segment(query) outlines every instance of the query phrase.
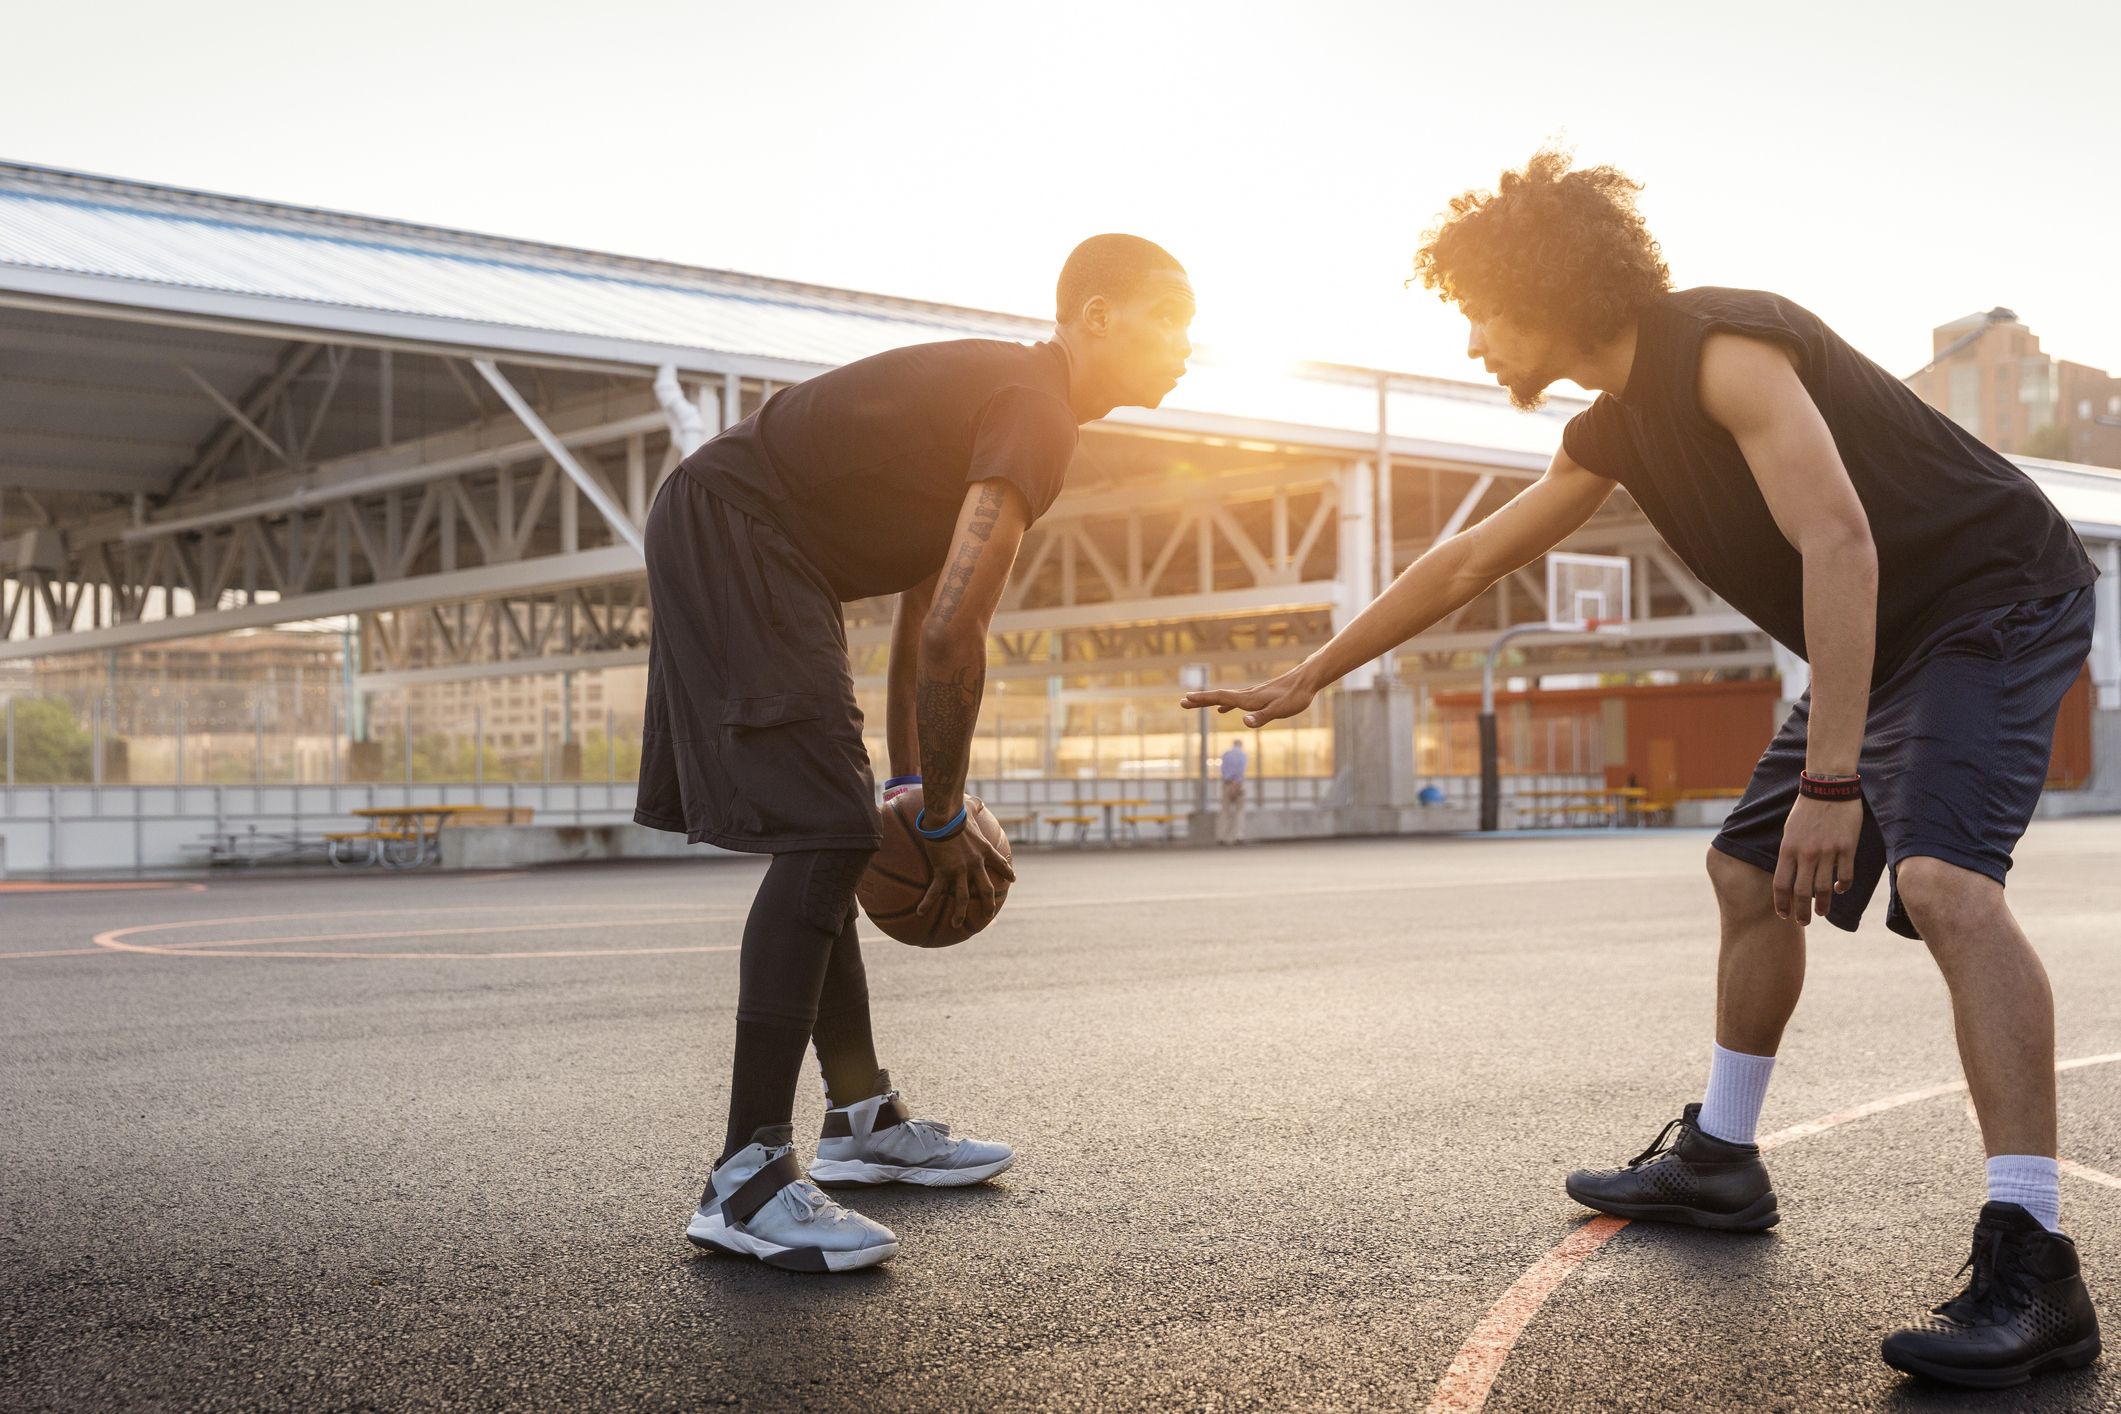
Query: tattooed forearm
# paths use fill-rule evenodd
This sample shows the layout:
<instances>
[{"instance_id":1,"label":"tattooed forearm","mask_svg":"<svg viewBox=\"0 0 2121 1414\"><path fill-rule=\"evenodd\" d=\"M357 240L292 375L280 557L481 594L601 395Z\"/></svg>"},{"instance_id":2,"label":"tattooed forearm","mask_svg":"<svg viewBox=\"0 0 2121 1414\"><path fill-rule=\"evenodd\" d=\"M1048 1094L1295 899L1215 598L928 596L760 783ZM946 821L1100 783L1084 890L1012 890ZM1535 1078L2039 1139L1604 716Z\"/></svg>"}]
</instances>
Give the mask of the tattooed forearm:
<instances>
[{"instance_id":1,"label":"tattooed forearm","mask_svg":"<svg viewBox=\"0 0 2121 1414\"><path fill-rule=\"evenodd\" d=\"M931 825L937 825L960 806L969 763L969 751L983 694L985 663L981 661L952 665L923 662L918 688L918 725L924 796Z\"/></svg>"},{"instance_id":2,"label":"tattooed forearm","mask_svg":"<svg viewBox=\"0 0 2121 1414\"><path fill-rule=\"evenodd\" d=\"M945 570L939 582L932 611L938 624L946 627L955 616L973 579L981 555L993 532L1004 502L1005 490L1002 482L990 481L981 484L971 518L964 527L968 538L960 546L952 562Z\"/></svg>"}]
</instances>

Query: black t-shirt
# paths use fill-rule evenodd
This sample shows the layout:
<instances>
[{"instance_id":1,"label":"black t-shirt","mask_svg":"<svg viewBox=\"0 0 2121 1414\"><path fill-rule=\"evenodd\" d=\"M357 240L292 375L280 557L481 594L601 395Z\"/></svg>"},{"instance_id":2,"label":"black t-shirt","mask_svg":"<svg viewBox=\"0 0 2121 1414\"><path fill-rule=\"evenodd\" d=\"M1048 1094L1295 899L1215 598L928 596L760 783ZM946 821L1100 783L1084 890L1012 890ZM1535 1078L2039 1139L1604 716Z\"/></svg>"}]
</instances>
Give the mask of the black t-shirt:
<instances>
[{"instance_id":1,"label":"black t-shirt","mask_svg":"<svg viewBox=\"0 0 2121 1414\"><path fill-rule=\"evenodd\" d=\"M2059 594L2091 582L2098 575L2071 526L2035 482L1922 400L1898 379L1860 354L1811 313L1773 293L1704 287L1667 294L1641 318L1634 364L1621 395L1603 395L1566 425L1563 448L1575 463L1623 485L1692 573L1777 641L1805 657L1802 556L1784 538L1735 439L1705 415L1698 400L1699 354L1706 335L1720 330L1763 339L1791 350L1802 383L1818 406L1869 520L1879 567L1874 683L1886 679L1929 629L1965 612Z\"/></svg>"},{"instance_id":2,"label":"black t-shirt","mask_svg":"<svg viewBox=\"0 0 2121 1414\"><path fill-rule=\"evenodd\" d=\"M1059 494L1078 441L1078 423L1070 407L1068 358L1059 344L964 340L906 347L859 360L778 392L759 410L693 452L679 467L721 498L778 526L847 601L913 588L943 566L970 482L1004 479L1021 490L1034 520L1045 513Z\"/></svg>"}]
</instances>

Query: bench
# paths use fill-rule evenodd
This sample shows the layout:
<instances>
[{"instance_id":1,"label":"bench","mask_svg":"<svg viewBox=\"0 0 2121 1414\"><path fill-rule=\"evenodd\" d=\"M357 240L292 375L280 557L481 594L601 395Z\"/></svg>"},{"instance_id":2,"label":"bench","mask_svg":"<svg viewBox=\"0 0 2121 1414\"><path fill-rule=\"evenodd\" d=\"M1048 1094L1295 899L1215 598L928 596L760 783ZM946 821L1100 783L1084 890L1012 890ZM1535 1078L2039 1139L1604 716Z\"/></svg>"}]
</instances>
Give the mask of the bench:
<instances>
[{"instance_id":1,"label":"bench","mask_svg":"<svg viewBox=\"0 0 2121 1414\"><path fill-rule=\"evenodd\" d=\"M1121 823L1127 827L1130 836L1138 839L1138 826L1145 824L1155 824L1161 828L1164 841L1169 842L1173 834L1172 828L1181 816L1170 813L1143 813L1120 816Z\"/></svg>"},{"instance_id":2,"label":"bench","mask_svg":"<svg viewBox=\"0 0 2121 1414\"><path fill-rule=\"evenodd\" d=\"M483 827L531 824L536 810L531 807L478 807L455 811L440 821L442 829L469 826Z\"/></svg>"},{"instance_id":3,"label":"bench","mask_svg":"<svg viewBox=\"0 0 2121 1414\"><path fill-rule=\"evenodd\" d=\"M386 850L390 844L412 842L417 850L421 837L415 832L384 830L369 830L349 832L329 832L324 835L327 859L335 866L358 862L382 864L387 863ZM368 846L367 850L349 854L342 854L342 845L364 841Z\"/></svg>"},{"instance_id":4,"label":"bench","mask_svg":"<svg viewBox=\"0 0 2121 1414\"><path fill-rule=\"evenodd\" d=\"M1028 826L1030 836L1035 843L1038 835L1039 815L1035 812L993 816L995 822L1007 833L1014 835L1019 827Z\"/></svg>"},{"instance_id":5,"label":"bench","mask_svg":"<svg viewBox=\"0 0 2121 1414\"><path fill-rule=\"evenodd\" d=\"M1089 827L1097 822L1098 816L1087 814L1049 816L1044 819L1055 826L1054 843L1058 843L1061 831L1059 827L1073 824L1076 828L1076 843L1081 844L1086 838Z\"/></svg>"},{"instance_id":6,"label":"bench","mask_svg":"<svg viewBox=\"0 0 2121 1414\"><path fill-rule=\"evenodd\" d=\"M1672 802L1666 801L1629 799L1624 804L1626 815L1641 824L1669 823L1672 811Z\"/></svg>"}]
</instances>

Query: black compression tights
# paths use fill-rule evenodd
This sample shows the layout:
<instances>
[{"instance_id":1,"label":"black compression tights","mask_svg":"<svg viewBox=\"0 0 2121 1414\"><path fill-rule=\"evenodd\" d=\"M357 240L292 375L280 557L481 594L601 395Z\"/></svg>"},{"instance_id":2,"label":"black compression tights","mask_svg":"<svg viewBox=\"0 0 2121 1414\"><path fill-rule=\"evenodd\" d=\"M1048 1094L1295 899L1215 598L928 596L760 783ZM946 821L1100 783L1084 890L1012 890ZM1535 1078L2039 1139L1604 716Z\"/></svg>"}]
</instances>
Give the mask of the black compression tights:
<instances>
[{"instance_id":1,"label":"black compression tights","mask_svg":"<svg viewBox=\"0 0 2121 1414\"><path fill-rule=\"evenodd\" d=\"M846 1105L868 1097L877 1073L865 973L856 932L855 886L872 854L861 850L819 850L775 855L749 913L742 944L735 1052L723 1161L750 1143L757 1128L789 1123L806 1048L814 1039L832 1103Z\"/></svg>"}]
</instances>

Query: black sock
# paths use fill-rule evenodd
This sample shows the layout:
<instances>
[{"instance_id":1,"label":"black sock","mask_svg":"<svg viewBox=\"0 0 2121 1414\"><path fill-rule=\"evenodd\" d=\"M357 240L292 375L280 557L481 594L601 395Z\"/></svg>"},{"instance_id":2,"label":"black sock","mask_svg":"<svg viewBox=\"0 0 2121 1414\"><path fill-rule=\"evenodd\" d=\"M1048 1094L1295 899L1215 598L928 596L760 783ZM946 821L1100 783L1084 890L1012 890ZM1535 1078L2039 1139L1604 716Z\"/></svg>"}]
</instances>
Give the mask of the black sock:
<instances>
[{"instance_id":1,"label":"black sock","mask_svg":"<svg viewBox=\"0 0 2121 1414\"><path fill-rule=\"evenodd\" d=\"M775 855L747 918L740 960L740 988L729 1106L721 1163L749 1144L759 1128L789 1123L804 1055L817 1021L821 992L842 931L852 929L853 889L870 856L868 851L803 851Z\"/></svg>"}]
</instances>

